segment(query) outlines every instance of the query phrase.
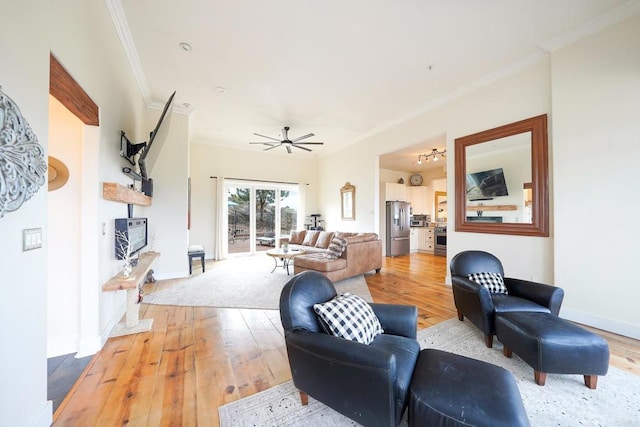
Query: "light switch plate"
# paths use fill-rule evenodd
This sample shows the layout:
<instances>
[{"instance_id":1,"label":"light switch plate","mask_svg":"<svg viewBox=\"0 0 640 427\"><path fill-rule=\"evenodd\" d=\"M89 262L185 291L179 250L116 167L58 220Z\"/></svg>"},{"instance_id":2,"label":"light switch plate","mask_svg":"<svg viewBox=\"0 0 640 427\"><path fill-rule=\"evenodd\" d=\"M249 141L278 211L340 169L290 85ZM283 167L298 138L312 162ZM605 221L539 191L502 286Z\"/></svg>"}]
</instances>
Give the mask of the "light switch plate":
<instances>
[{"instance_id":1,"label":"light switch plate","mask_svg":"<svg viewBox=\"0 0 640 427\"><path fill-rule=\"evenodd\" d=\"M23 251L27 251L40 248L42 247L42 228L34 228L30 229L23 229Z\"/></svg>"}]
</instances>

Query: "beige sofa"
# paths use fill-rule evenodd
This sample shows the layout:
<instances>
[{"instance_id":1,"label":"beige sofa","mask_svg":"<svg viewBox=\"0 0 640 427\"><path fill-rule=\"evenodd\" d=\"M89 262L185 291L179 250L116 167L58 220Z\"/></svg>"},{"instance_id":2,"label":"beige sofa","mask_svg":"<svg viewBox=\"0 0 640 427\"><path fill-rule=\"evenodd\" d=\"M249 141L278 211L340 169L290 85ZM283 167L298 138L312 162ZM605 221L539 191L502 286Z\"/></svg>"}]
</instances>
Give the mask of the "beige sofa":
<instances>
[{"instance_id":1,"label":"beige sofa","mask_svg":"<svg viewBox=\"0 0 640 427\"><path fill-rule=\"evenodd\" d=\"M291 232L290 237L282 242L287 241L290 249L301 249L307 252L303 255L296 256L293 261L295 274L309 270L318 271L334 282L374 270L378 273L382 266L382 244L377 234L373 233L339 233L346 241L346 247L342 254L336 259L327 258L327 250L336 232L309 230Z\"/></svg>"}]
</instances>

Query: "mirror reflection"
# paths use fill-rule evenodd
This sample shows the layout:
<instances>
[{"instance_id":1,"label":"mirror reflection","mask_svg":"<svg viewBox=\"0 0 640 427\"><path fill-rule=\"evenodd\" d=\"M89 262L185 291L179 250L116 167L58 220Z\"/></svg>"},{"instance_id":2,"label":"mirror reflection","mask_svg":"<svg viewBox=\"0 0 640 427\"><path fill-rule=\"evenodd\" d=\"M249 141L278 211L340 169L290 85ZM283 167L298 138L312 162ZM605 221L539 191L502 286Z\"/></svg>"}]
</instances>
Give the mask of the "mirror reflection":
<instances>
[{"instance_id":1,"label":"mirror reflection","mask_svg":"<svg viewBox=\"0 0 640 427\"><path fill-rule=\"evenodd\" d=\"M434 207L436 222L441 223L447 223L447 193L442 191L434 191Z\"/></svg>"},{"instance_id":2,"label":"mirror reflection","mask_svg":"<svg viewBox=\"0 0 640 427\"><path fill-rule=\"evenodd\" d=\"M525 199L524 185L531 183L531 131L506 137L466 147L466 175L467 221L474 222L517 223L531 223L531 199Z\"/></svg>"},{"instance_id":3,"label":"mirror reflection","mask_svg":"<svg viewBox=\"0 0 640 427\"><path fill-rule=\"evenodd\" d=\"M547 120L546 114L530 118L456 139L455 146L455 231L534 236L549 236L549 226L548 163Z\"/></svg>"}]
</instances>

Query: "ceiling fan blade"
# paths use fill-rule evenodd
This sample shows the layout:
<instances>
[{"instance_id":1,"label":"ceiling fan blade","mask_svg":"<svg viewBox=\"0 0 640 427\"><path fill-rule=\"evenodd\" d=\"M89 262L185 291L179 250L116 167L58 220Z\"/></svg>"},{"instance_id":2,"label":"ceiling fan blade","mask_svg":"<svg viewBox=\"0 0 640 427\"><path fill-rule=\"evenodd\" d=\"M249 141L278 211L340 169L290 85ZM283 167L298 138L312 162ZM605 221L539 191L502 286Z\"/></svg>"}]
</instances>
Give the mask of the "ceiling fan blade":
<instances>
[{"instance_id":1,"label":"ceiling fan blade","mask_svg":"<svg viewBox=\"0 0 640 427\"><path fill-rule=\"evenodd\" d=\"M256 133L254 133L254 135L262 137L273 140L277 142L281 142L280 140L275 138L260 134Z\"/></svg>"},{"instance_id":2,"label":"ceiling fan blade","mask_svg":"<svg viewBox=\"0 0 640 427\"><path fill-rule=\"evenodd\" d=\"M322 145L325 143L321 142L297 142L296 145Z\"/></svg>"},{"instance_id":3,"label":"ceiling fan blade","mask_svg":"<svg viewBox=\"0 0 640 427\"><path fill-rule=\"evenodd\" d=\"M287 145L286 146L287 151L290 155L292 151L291 152L291 147L289 144Z\"/></svg>"},{"instance_id":4,"label":"ceiling fan blade","mask_svg":"<svg viewBox=\"0 0 640 427\"><path fill-rule=\"evenodd\" d=\"M314 136L316 134L312 133L309 133L309 134L299 137L295 138L290 141L295 142Z\"/></svg>"},{"instance_id":5,"label":"ceiling fan blade","mask_svg":"<svg viewBox=\"0 0 640 427\"><path fill-rule=\"evenodd\" d=\"M266 142L250 142L250 144L254 144L267 145L271 146L273 145L277 145L276 143Z\"/></svg>"},{"instance_id":6,"label":"ceiling fan blade","mask_svg":"<svg viewBox=\"0 0 640 427\"><path fill-rule=\"evenodd\" d=\"M263 150L263 151L267 151L280 146L283 144L275 144L271 146L270 147Z\"/></svg>"},{"instance_id":7,"label":"ceiling fan blade","mask_svg":"<svg viewBox=\"0 0 640 427\"><path fill-rule=\"evenodd\" d=\"M302 147L297 144L294 144L293 147L297 147L296 148L311 152L312 150L305 147Z\"/></svg>"}]
</instances>

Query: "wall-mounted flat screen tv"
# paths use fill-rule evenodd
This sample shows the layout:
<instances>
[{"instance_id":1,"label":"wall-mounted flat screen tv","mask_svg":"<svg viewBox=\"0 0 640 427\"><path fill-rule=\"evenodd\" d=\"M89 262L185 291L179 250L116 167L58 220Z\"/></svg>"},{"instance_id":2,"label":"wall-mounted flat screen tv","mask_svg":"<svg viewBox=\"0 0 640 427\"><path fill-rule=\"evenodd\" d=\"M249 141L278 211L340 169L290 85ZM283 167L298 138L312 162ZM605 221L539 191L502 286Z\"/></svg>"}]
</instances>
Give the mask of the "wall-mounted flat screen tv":
<instances>
[{"instance_id":1,"label":"wall-mounted flat screen tv","mask_svg":"<svg viewBox=\"0 0 640 427\"><path fill-rule=\"evenodd\" d=\"M119 218L115 220L115 254L117 259L120 260L124 259L124 252L126 251L127 243L127 239L130 246L130 255L134 254L139 251L147 245L148 241L147 218Z\"/></svg>"},{"instance_id":2,"label":"wall-mounted flat screen tv","mask_svg":"<svg viewBox=\"0 0 640 427\"><path fill-rule=\"evenodd\" d=\"M473 201L476 200L485 200L501 196L508 196L508 191L503 170L502 168L493 169L485 171L470 173L466 175L466 188L467 200Z\"/></svg>"}]
</instances>

